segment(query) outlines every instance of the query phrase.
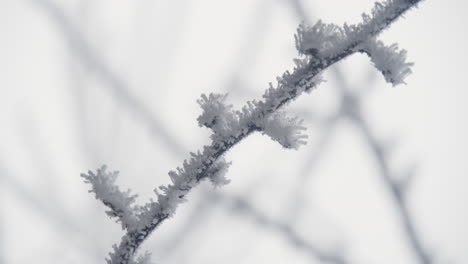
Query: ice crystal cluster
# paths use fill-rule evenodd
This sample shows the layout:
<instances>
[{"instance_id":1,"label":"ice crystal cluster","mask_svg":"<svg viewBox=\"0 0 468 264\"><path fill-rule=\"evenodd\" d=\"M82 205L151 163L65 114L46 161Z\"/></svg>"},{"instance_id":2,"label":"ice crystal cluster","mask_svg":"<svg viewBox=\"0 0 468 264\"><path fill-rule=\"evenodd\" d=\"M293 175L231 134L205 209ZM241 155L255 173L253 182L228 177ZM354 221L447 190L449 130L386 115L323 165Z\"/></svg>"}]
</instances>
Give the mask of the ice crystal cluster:
<instances>
[{"instance_id":1,"label":"ice crystal cluster","mask_svg":"<svg viewBox=\"0 0 468 264\"><path fill-rule=\"evenodd\" d=\"M372 10L371 15L366 14L362 14L362 22L356 25L349 25L345 24L341 27L334 24L326 24L319 20L316 24L309 26L301 23L298 28L295 37L296 43L296 47L300 54L306 55L310 55L318 59L333 59L344 50L349 49L356 51L363 52L369 55L374 65L384 76L385 80L394 86L405 83L404 80L411 72L410 68L413 64L406 61L406 50L399 50L397 44L393 44L389 46L385 46L383 42L375 39L373 33L381 31L385 24L385 19L400 15L407 6L416 4L420 1L414 1L395 0L382 3L377 2Z\"/></svg>"},{"instance_id":2,"label":"ice crystal cluster","mask_svg":"<svg viewBox=\"0 0 468 264\"><path fill-rule=\"evenodd\" d=\"M397 44L393 44L389 46L385 46L383 42L372 39L363 45L363 51L369 55L374 65L383 75L386 81L390 83L394 86L405 83L404 80L411 72L411 68L414 64L406 61L407 50L399 50Z\"/></svg>"},{"instance_id":3,"label":"ice crystal cluster","mask_svg":"<svg viewBox=\"0 0 468 264\"><path fill-rule=\"evenodd\" d=\"M341 43L346 39L346 34L342 28L334 24L325 24L320 19L317 23L312 26L307 25L303 23L300 24L297 30L297 34L295 35L296 47L299 53L301 54L325 57L329 56L339 51L340 46L339 48L336 43Z\"/></svg>"},{"instance_id":4,"label":"ice crystal cluster","mask_svg":"<svg viewBox=\"0 0 468 264\"><path fill-rule=\"evenodd\" d=\"M235 121L233 115L232 111L233 105L226 105L225 102L227 95L215 94L212 93L207 96L202 94L201 98L197 101L203 111L202 115L200 115L197 119L199 126L204 126L212 129L217 134L221 134L226 135L230 130Z\"/></svg>"},{"instance_id":5,"label":"ice crystal cluster","mask_svg":"<svg viewBox=\"0 0 468 264\"><path fill-rule=\"evenodd\" d=\"M262 133L266 134L276 141L281 145L286 148L290 148L297 149L302 145L306 144L305 139L309 136L302 134L302 131L306 130L306 127L302 126L303 120L301 120L297 117L289 117L283 112L278 112L264 119L261 125L262 129Z\"/></svg>"},{"instance_id":6,"label":"ice crystal cluster","mask_svg":"<svg viewBox=\"0 0 468 264\"><path fill-rule=\"evenodd\" d=\"M296 65L292 72L287 71L279 77L274 85L270 82L270 86L264 93L261 100L248 101L240 110L235 110L233 106L226 103L227 94L203 94L197 102L203 110L197 120L199 125L211 129L211 143L196 153L190 153L190 158L175 170L168 173L171 183L155 190L156 201L151 200L142 206L134 205L136 197L128 191L122 192L115 183L119 172L108 172L104 165L95 172L80 175L92 186L90 191L110 209L106 213L121 223L125 233L119 245L115 245L107 260L108 264L149 264L150 258L149 252L136 258L136 252L144 240L164 221L174 215L179 204L185 201L189 192L203 180L208 180L215 186L222 186L230 182L225 176L231 163L224 160L224 153L255 131L267 135L286 148L296 149L305 143L307 136L303 133L305 129L299 117L288 117L281 109L303 93L311 91L322 82L321 73L328 67L354 53L361 52L368 54L376 68L383 73L385 79L395 85L404 83L404 78L410 73L412 64L406 62L406 50L399 51L395 44L388 47L375 39L380 32L410 8L416 5L421 0L389 0L376 3L370 15L362 15L363 21L355 25L345 25L341 27L319 21L311 26L303 24L299 25L295 38L297 50L302 57L294 60Z\"/></svg>"},{"instance_id":7,"label":"ice crystal cluster","mask_svg":"<svg viewBox=\"0 0 468 264\"><path fill-rule=\"evenodd\" d=\"M129 228L131 226L135 225L137 219L134 214L137 208L133 205L137 196L138 195L131 195L129 190L123 193L115 183L119 172L118 171L108 172L105 165L97 170L96 174L91 171L86 174L80 174L86 180L84 181L91 184L92 188L89 192L94 192L96 199L100 200L111 209L105 212L111 217L117 218L117 221L120 221L123 229Z\"/></svg>"},{"instance_id":8,"label":"ice crystal cluster","mask_svg":"<svg viewBox=\"0 0 468 264\"><path fill-rule=\"evenodd\" d=\"M257 110L266 105L264 102L251 101L240 111L232 111L232 105L224 105L226 95L211 94L207 96L203 94L202 97L198 102L203 110L203 114L198 119L199 125L208 127L212 129L214 133L212 139L223 139L229 142L235 141L237 137L241 136L252 129L260 131L264 134L270 136L272 140L276 141L286 148L290 148L297 149L306 142L307 135L301 134L307 128L301 125L303 121L296 117L289 117L283 112L274 113L265 115L264 113L256 114ZM265 93L264 98L272 104L275 105L280 104L282 96L288 96L288 93L278 92L282 90L273 87ZM278 86L284 85L282 78L278 79ZM314 84L318 83L320 79L316 78Z\"/></svg>"}]
</instances>

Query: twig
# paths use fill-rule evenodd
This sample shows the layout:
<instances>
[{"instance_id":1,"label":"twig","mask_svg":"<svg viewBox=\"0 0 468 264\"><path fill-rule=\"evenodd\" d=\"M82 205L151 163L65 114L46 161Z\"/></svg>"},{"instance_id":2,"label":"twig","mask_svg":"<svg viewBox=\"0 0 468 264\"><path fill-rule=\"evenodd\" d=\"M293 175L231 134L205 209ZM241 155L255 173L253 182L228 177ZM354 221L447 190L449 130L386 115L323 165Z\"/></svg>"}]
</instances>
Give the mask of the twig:
<instances>
[{"instance_id":1,"label":"twig","mask_svg":"<svg viewBox=\"0 0 468 264\"><path fill-rule=\"evenodd\" d=\"M72 24L69 20L63 13L59 11L58 7L54 7L52 2L44 2L47 8L57 10L49 10L49 13L60 12L60 14L55 14L55 22L60 23L59 25L63 27L62 32L67 35L65 37L74 39L74 44L84 50L77 50L75 47L74 51L78 54L85 64L92 62L98 65L103 65L103 62L97 57L96 53L90 50L91 48L82 35L78 32L77 28L73 28ZM342 261L334 261L334 256L327 256L326 253L322 253L312 245L302 240L294 233L288 236L288 232L283 232L284 236L292 241L299 241L299 245L303 245L307 249L312 249L310 253L311 256L320 260L328 260L332 263L345 263ZM96 70L96 74L101 74L105 72L101 77L110 81L111 85L115 87L127 86L119 82L119 84L115 84L116 76L109 69L104 71L100 70ZM202 213L211 206L206 203L211 201L207 199L202 199L200 204L194 211L194 217L190 218L197 220ZM168 253L170 248L179 243L177 239L168 241L166 248L163 252ZM190 227L186 225L182 232L186 236L186 232L195 227L192 219ZM169 140L167 143L171 145L168 149L180 149L177 145L173 145L174 140ZM284 231L286 225L282 224L282 229L279 224L272 224L272 227L280 228ZM255 213L254 208L247 204L246 207L251 208L243 213L248 213L250 212ZM221 196L224 200L232 198L231 196L224 196L218 193L217 196ZM108 68L108 66L90 67L94 69ZM253 56L244 56L245 58L252 60ZM141 108L136 108L133 110L140 110L144 108L142 105ZM152 113L152 119L157 120ZM274 223L273 219L267 221ZM254 34L257 39L259 34ZM181 236L175 235L174 239ZM161 259L165 258L163 254L160 258ZM254 216L254 220L259 218ZM266 219L266 215L261 217ZM205 197L209 198L212 196L207 196ZM247 201L243 201L243 203L247 203ZM254 215L259 215L259 212ZM258 30L254 31L258 33ZM248 42L252 44L252 41ZM255 51L253 54L257 54ZM87 58L91 56L93 58ZM82 44L75 44L80 43Z\"/></svg>"}]
</instances>

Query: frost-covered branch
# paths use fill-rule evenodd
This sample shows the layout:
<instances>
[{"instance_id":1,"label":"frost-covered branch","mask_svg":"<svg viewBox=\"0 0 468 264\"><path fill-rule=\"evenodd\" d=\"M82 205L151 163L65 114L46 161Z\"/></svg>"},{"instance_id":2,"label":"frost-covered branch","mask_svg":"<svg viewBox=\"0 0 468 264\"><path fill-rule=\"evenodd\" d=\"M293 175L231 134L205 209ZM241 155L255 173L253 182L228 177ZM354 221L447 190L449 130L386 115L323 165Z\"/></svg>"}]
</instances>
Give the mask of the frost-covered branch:
<instances>
[{"instance_id":1,"label":"frost-covered branch","mask_svg":"<svg viewBox=\"0 0 468 264\"><path fill-rule=\"evenodd\" d=\"M127 193L123 193L113 187L113 174L99 173L87 175L94 191L96 183L106 185L107 195L95 195L109 206L122 221L125 214L131 215L134 220L124 223L126 232L119 245L114 246L114 250L107 261L112 264L143 263L134 261L135 253L146 238L165 220L174 214L179 204L185 201L186 194L202 180L209 179L216 183L225 183L224 175L218 173L224 173L229 165L222 157L231 148L254 132L262 132L286 146L295 147L303 143L304 138L299 132L304 130L296 118L274 118L277 111L303 93L312 91L321 81L320 73L333 64L362 49L362 45L375 37L401 15L420 1L400 0L389 0L375 5L371 15L363 15L363 22L355 25L345 25L340 27L319 22L312 27L301 25L296 35L296 45L300 54L305 55L303 58L295 60L296 66L293 72L288 71L278 78L276 84L267 89L260 101L250 101L240 110L235 110L230 106L224 104L224 97L218 95L202 96L200 103L205 111L199 118L199 124L212 128L211 144L204 146L202 150L191 154L191 158L184 161L182 166L169 173L172 183L158 188L162 192L155 190L157 201L151 201L142 206L130 207L132 196ZM278 122L267 126L268 119ZM121 199L109 198L115 195L122 195ZM119 214L121 208L130 211ZM113 201L126 202L115 205Z\"/></svg>"},{"instance_id":2,"label":"frost-covered branch","mask_svg":"<svg viewBox=\"0 0 468 264\"><path fill-rule=\"evenodd\" d=\"M284 112L279 111L266 118L264 118L260 124L261 129L263 134L270 136L272 140L276 141L285 148L289 148L298 149L302 145L307 144L305 139L309 137L301 132L307 129L303 125L302 127L303 120L299 120L298 117L287 117Z\"/></svg>"}]
</instances>

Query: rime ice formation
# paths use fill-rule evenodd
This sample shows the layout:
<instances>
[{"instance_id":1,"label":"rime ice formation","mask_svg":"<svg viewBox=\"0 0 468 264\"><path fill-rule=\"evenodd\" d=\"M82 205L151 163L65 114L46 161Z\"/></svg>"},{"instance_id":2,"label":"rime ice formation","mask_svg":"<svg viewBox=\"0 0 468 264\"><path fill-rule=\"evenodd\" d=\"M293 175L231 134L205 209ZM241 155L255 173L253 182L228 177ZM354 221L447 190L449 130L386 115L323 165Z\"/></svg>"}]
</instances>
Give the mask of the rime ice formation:
<instances>
[{"instance_id":1,"label":"rime ice formation","mask_svg":"<svg viewBox=\"0 0 468 264\"><path fill-rule=\"evenodd\" d=\"M264 118L260 126L263 134L270 136L273 140L278 142L281 145L286 148L290 148L297 149L302 145L306 144L305 139L309 136L302 134L302 131L306 130L306 127L302 126L303 119L301 120L297 117L288 117L282 112L278 112L271 115L267 118Z\"/></svg>"}]
</instances>

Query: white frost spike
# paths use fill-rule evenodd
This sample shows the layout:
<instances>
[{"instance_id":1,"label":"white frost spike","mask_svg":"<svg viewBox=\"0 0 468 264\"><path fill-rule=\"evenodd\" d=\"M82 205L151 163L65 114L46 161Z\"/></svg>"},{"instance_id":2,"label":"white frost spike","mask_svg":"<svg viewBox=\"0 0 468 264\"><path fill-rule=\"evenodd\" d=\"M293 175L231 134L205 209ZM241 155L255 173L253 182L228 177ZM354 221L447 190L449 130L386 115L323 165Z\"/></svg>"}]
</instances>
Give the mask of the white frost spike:
<instances>
[{"instance_id":1,"label":"white frost spike","mask_svg":"<svg viewBox=\"0 0 468 264\"><path fill-rule=\"evenodd\" d=\"M225 177L228 169L232 163L231 162L227 162L224 158L219 158L219 160L214 164L212 166L208 172L208 177L212 184L216 187L220 187L230 183L230 180Z\"/></svg>"},{"instance_id":2,"label":"white frost spike","mask_svg":"<svg viewBox=\"0 0 468 264\"><path fill-rule=\"evenodd\" d=\"M296 117L287 117L283 112L278 112L263 120L259 125L263 130L263 134L267 134L269 136L274 140L280 143L283 147L288 148L298 149L302 145L306 144L305 140L309 136L302 134L302 131L306 130L306 127L302 126L303 120L300 120Z\"/></svg>"},{"instance_id":3,"label":"white frost spike","mask_svg":"<svg viewBox=\"0 0 468 264\"><path fill-rule=\"evenodd\" d=\"M130 229L134 227L138 219L135 217L136 208L133 204L137 196L138 195L131 195L129 190L123 193L115 183L118 176L119 171L108 172L107 168L104 164L100 169L97 169L97 173L95 174L91 171L86 174L81 174L86 183L91 183L92 189L88 192L94 192L96 199L101 200L104 204L110 208L110 210L105 212L111 217L116 217L122 224L122 229Z\"/></svg>"},{"instance_id":4,"label":"white frost spike","mask_svg":"<svg viewBox=\"0 0 468 264\"><path fill-rule=\"evenodd\" d=\"M203 113L197 119L199 126L205 126L209 128L212 128L220 123L223 123L223 115L232 112L232 105L225 105L224 102L228 94L221 95L223 94L215 94L211 93L207 96L204 94L201 95L201 99L198 99L197 102L203 110Z\"/></svg>"},{"instance_id":5,"label":"white frost spike","mask_svg":"<svg viewBox=\"0 0 468 264\"><path fill-rule=\"evenodd\" d=\"M364 50L370 57L374 65L384 76L385 80L395 86L399 84L407 84L403 81L408 75L412 73L411 68L415 63L406 62L406 57L407 51L403 49L404 50L399 50L397 44L393 44L389 46L385 46L381 41L377 41L374 39L367 41L364 45Z\"/></svg>"},{"instance_id":6,"label":"white frost spike","mask_svg":"<svg viewBox=\"0 0 468 264\"><path fill-rule=\"evenodd\" d=\"M296 47L300 54L312 55L317 56L323 57L328 55L333 54L339 45L336 45L343 41L345 36L343 30L336 25L332 24L326 24L319 20L316 24L312 26L308 26L303 23L300 24L295 35Z\"/></svg>"}]
</instances>

